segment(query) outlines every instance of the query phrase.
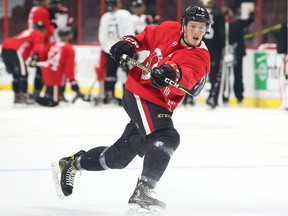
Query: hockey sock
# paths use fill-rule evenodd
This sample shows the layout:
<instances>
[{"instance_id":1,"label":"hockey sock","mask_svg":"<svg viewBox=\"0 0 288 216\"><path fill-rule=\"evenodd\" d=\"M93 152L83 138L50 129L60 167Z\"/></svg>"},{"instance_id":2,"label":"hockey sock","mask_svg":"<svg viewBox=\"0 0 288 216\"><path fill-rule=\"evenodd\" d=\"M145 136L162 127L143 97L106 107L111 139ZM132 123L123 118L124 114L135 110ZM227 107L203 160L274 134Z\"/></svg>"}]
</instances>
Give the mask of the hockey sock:
<instances>
[{"instance_id":1,"label":"hockey sock","mask_svg":"<svg viewBox=\"0 0 288 216\"><path fill-rule=\"evenodd\" d=\"M27 93L28 83L27 77L20 77L19 82L19 91L25 93Z\"/></svg>"},{"instance_id":2,"label":"hockey sock","mask_svg":"<svg viewBox=\"0 0 288 216\"><path fill-rule=\"evenodd\" d=\"M14 79L12 83L12 87L14 92L17 93L21 92L20 91L19 86L19 79Z\"/></svg>"},{"instance_id":3,"label":"hockey sock","mask_svg":"<svg viewBox=\"0 0 288 216\"><path fill-rule=\"evenodd\" d=\"M82 156L80 161L80 165L84 170L91 171L98 171L105 170L101 164L99 159L101 154L107 147L97 147L90 150L83 155Z\"/></svg>"},{"instance_id":4,"label":"hockey sock","mask_svg":"<svg viewBox=\"0 0 288 216\"><path fill-rule=\"evenodd\" d=\"M160 179L166 169L167 166L170 160L170 156L160 149L154 146L153 147L149 149L145 156L141 180L147 183L147 186L154 188L156 187L156 184Z\"/></svg>"},{"instance_id":5,"label":"hockey sock","mask_svg":"<svg viewBox=\"0 0 288 216\"><path fill-rule=\"evenodd\" d=\"M41 73L41 69L38 67L37 66L36 73L34 81L34 91L37 92L41 92L41 91L43 87L43 82Z\"/></svg>"}]
</instances>

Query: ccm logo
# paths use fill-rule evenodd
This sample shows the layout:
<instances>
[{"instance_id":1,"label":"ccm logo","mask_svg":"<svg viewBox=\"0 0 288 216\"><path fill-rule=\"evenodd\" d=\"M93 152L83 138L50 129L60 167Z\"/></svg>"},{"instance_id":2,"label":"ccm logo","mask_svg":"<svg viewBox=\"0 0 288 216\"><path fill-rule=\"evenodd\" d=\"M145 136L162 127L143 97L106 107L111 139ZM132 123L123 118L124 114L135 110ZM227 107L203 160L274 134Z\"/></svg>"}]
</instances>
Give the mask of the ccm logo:
<instances>
[{"instance_id":1,"label":"ccm logo","mask_svg":"<svg viewBox=\"0 0 288 216\"><path fill-rule=\"evenodd\" d=\"M167 114L158 114L158 118L171 118L171 115Z\"/></svg>"},{"instance_id":2,"label":"ccm logo","mask_svg":"<svg viewBox=\"0 0 288 216\"><path fill-rule=\"evenodd\" d=\"M165 78L164 81L170 85L177 87L179 86L179 84L168 78Z\"/></svg>"},{"instance_id":3,"label":"ccm logo","mask_svg":"<svg viewBox=\"0 0 288 216\"><path fill-rule=\"evenodd\" d=\"M130 43L138 49L139 47L140 49L140 47L136 40L132 38L128 37L125 37L124 40Z\"/></svg>"}]
</instances>

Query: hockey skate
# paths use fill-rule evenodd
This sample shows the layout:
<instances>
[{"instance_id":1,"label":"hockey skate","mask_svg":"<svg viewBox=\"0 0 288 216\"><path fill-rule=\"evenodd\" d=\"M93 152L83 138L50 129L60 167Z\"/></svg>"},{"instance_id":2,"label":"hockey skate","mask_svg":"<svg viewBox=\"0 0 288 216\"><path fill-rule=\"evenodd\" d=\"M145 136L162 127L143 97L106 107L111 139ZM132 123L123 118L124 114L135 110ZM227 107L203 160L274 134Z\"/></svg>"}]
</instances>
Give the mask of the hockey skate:
<instances>
[{"instance_id":1,"label":"hockey skate","mask_svg":"<svg viewBox=\"0 0 288 216\"><path fill-rule=\"evenodd\" d=\"M149 186L144 185L142 181L138 180L136 187L133 194L130 198L128 202L129 204L129 208L127 214L128 215L161 215L164 211L166 207L165 203L153 197L154 191L148 187Z\"/></svg>"},{"instance_id":2,"label":"hockey skate","mask_svg":"<svg viewBox=\"0 0 288 216\"><path fill-rule=\"evenodd\" d=\"M36 102L32 99L30 99L27 93L19 92L21 93L15 93L14 98L14 105L20 105L18 104L23 105L23 104L26 105L30 105L35 103Z\"/></svg>"},{"instance_id":3,"label":"hockey skate","mask_svg":"<svg viewBox=\"0 0 288 216\"><path fill-rule=\"evenodd\" d=\"M80 151L74 155L60 159L59 162L53 162L51 166L55 186L57 194L60 199L64 199L64 197L66 197L72 194L73 190L75 176L78 171L75 166L76 166L76 161L78 157L83 155L86 151Z\"/></svg>"}]
</instances>

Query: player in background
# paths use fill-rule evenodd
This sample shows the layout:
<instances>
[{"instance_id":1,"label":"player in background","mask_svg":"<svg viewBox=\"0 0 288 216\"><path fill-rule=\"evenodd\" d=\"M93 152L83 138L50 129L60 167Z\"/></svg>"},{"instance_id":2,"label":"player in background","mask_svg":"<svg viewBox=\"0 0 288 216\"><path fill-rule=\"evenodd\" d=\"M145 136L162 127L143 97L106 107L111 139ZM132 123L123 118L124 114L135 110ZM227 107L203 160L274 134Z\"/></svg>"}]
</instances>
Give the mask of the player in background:
<instances>
[{"instance_id":1,"label":"player in background","mask_svg":"<svg viewBox=\"0 0 288 216\"><path fill-rule=\"evenodd\" d=\"M243 58L246 54L246 49L244 39L244 28L248 27L254 20L255 14L251 10L249 17L246 19L242 19L238 18L236 14L235 15L231 8L226 6L222 10L224 15L229 17L229 44L233 47L234 59L234 65L233 69L234 73L234 81L233 88L235 96L239 105L241 104L244 97L243 95L244 91L243 76L242 66L243 62ZM223 103L227 103L229 99L229 94L228 97L223 96ZM230 94L230 89L228 91Z\"/></svg>"},{"instance_id":2,"label":"player in background","mask_svg":"<svg viewBox=\"0 0 288 216\"><path fill-rule=\"evenodd\" d=\"M49 9L51 21L53 24L55 28L53 32L52 41L56 41L59 42L62 40L59 38L58 31L61 29L63 29L67 27L67 26L71 26L74 20L72 17L69 17L69 13L68 15L69 10L68 8L63 6L62 2L64 1L60 0L50 0Z\"/></svg>"},{"instance_id":3,"label":"player in background","mask_svg":"<svg viewBox=\"0 0 288 216\"><path fill-rule=\"evenodd\" d=\"M204 41L207 46L211 56L211 72L209 76L209 80L211 85L211 87L208 98L206 100L206 104L210 106L213 110L218 104L218 97L220 88L221 78L220 64L223 53L223 49L225 46L225 21L224 16L221 11L215 7L215 0L200 0L200 2L208 11L212 21L211 31L204 36Z\"/></svg>"},{"instance_id":4,"label":"player in background","mask_svg":"<svg viewBox=\"0 0 288 216\"><path fill-rule=\"evenodd\" d=\"M277 33L276 38L276 40L277 52L280 57L282 61L282 63L280 69L280 79L282 79L280 82L280 88L282 96L282 102L280 106L280 108L285 108L288 112L288 58L287 45L288 41L287 36L288 24L288 20L284 20L286 21L282 23L281 27Z\"/></svg>"},{"instance_id":5,"label":"player in background","mask_svg":"<svg viewBox=\"0 0 288 216\"><path fill-rule=\"evenodd\" d=\"M14 93L14 104L31 104L34 102L29 99L27 92L28 84L28 76L27 67L25 61L32 56L39 58L38 56L41 55L42 49L44 48L45 34L45 25L40 21L35 23L34 23L32 28L28 29L13 37L7 39L3 42L2 47L2 57L7 71L12 74L13 78L12 84L12 88ZM35 61L31 61L30 64L31 66L35 66Z\"/></svg>"},{"instance_id":6,"label":"player in background","mask_svg":"<svg viewBox=\"0 0 288 216\"><path fill-rule=\"evenodd\" d=\"M144 1L142 0L136 0L131 2L131 9L133 24L134 24L135 34L138 34L142 32L147 25L158 25L160 20L160 16L158 15L154 16L145 13L146 11L146 6ZM148 51L144 51L138 54L136 59L141 62L148 56L149 52Z\"/></svg>"},{"instance_id":7,"label":"player in background","mask_svg":"<svg viewBox=\"0 0 288 216\"><path fill-rule=\"evenodd\" d=\"M54 30L54 25L52 24L50 14L48 9L49 5L49 0L33 0L34 4L34 5L30 11L28 16L27 25L28 23L28 28L32 28L34 24L35 23L41 21L44 25L46 30L45 35L45 45L49 42ZM33 99L37 98L40 94L41 91L43 87L43 82L41 73L41 69L40 67L36 67L36 72L34 80L34 89L33 94L29 96ZM32 56L33 61L41 61L44 59L38 59L42 57L40 56Z\"/></svg>"},{"instance_id":8,"label":"player in background","mask_svg":"<svg viewBox=\"0 0 288 216\"><path fill-rule=\"evenodd\" d=\"M34 5L30 11L28 17L28 22L27 20L28 26L28 28L33 28L34 23L41 21L44 25L46 30L45 37L45 42L48 43L52 35L54 30L54 26L51 21L50 14L48 9L49 5L49 1L47 0L34 0Z\"/></svg>"},{"instance_id":9,"label":"player in background","mask_svg":"<svg viewBox=\"0 0 288 216\"><path fill-rule=\"evenodd\" d=\"M109 51L112 45L116 43L119 39L121 37L125 35L134 35L135 31L131 17L131 13L127 10L121 9L122 7L121 0L105 0L105 4L106 6L107 12L101 17L98 31L99 41L101 48L104 52L106 59L106 66L107 71L105 76L104 85L104 97L103 104L112 103L115 99L114 91L117 78L116 74L118 67L117 63L111 58Z\"/></svg>"},{"instance_id":10,"label":"player in background","mask_svg":"<svg viewBox=\"0 0 288 216\"><path fill-rule=\"evenodd\" d=\"M46 48L45 53L47 57L46 61L48 65L42 68L43 81L47 88L46 89L45 96L36 98L36 102L43 106L54 107L59 105L60 97L60 86L67 81L69 81L71 85L72 90L82 98L85 96L80 93L79 87L75 78L74 68L75 56L75 52L72 45L70 44L72 37L72 32L71 27L61 28L58 33L61 40L60 42L51 42Z\"/></svg>"},{"instance_id":11,"label":"player in background","mask_svg":"<svg viewBox=\"0 0 288 216\"><path fill-rule=\"evenodd\" d=\"M74 19L71 17L69 17L69 13L68 15L69 10L68 8L63 6L63 1L61 0L50 0L49 9L51 21L53 24L55 28L52 36L50 39L50 41L55 41L60 42L61 40L58 33L60 32L58 31L72 25ZM63 86L60 87L60 92L61 96L60 98L62 102L67 102L69 101L65 98L65 94L66 83L64 83Z\"/></svg>"},{"instance_id":12,"label":"player in background","mask_svg":"<svg viewBox=\"0 0 288 216\"><path fill-rule=\"evenodd\" d=\"M129 72L123 99L123 107L131 119L120 138L110 147L103 144L88 151L81 151L70 157L63 158L58 162L52 164L55 183L59 185L58 196L62 198L72 194L75 174L80 170L97 171L112 169L123 169L138 155L144 158L142 173L138 181L134 192L128 201L131 207L131 211L143 210L150 211L156 210L162 211L167 207L165 203L153 197L153 191L164 173L174 152L180 143L180 135L174 127L172 119L173 112L184 97L185 93L165 82L165 77L173 80L188 88L201 89L198 84L206 76L210 69L210 58L208 50L201 38L210 30L210 18L206 9L196 6L190 6L186 10L182 18L181 24L175 21L167 21L157 26L147 26L143 32L135 36L129 35L123 37L111 47L110 52L117 63L126 64L121 58L124 53L131 57L143 50L149 50L150 54L143 64L152 69L151 73L147 73L136 67L132 68ZM61 175L61 181L57 179L59 171Z\"/></svg>"},{"instance_id":13,"label":"player in background","mask_svg":"<svg viewBox=\"0 0 288 216\"><path fill-rule=\"evenodd\" d=\"M142 32L147 25L147 15L145 14L146 8L145 3L141 0L134 0L136 1L132 1L131 6L132 17L133 23L134 24L135 34L138 34Z\"/></svg>"}]
</instances>

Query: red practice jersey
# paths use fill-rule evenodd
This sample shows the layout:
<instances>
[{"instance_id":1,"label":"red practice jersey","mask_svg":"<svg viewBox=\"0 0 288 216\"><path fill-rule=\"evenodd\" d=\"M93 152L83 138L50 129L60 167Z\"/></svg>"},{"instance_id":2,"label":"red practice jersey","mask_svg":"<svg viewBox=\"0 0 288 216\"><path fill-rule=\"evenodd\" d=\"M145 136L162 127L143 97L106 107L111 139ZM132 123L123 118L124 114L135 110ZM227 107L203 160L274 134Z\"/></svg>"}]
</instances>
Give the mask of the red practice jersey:
<instances>
[{"instance_id":1,"label":"red practice jersey","mask_svg":"<svg viewBox=\"0 0 288 216\"><path fill-rule=\"evenodd\" d=\"M28 18L28 27L29 29L33 28L33 24L39 21L41 21L44 25L46 29L46 39L45 37L46 42L49 42L49 38L51 37L53 33L54 27L52 24L50 17L50 14L48 9L44 7L34 6L30 11Z\"/></svg>"},{"instance_id":2,"label":"red practice jersey","mask_svg":"<svg viewBox=\"0 0 288 216\"><path fill-rule=\"evenodd\" d=\"M167 21L158 26L147 26L144 31L136 36L141 44L140 50L150 50L150 55L144 60L143 64L149 67L149 68L158 67L166 62L172 62L177 64L181 68L182 74L179 79L179 84L188 88L192 88L205 74L210 72L210 55L206 46L203 41L199 46L195 48L180 45L181 27L180 23L172 21ZM170 111L173 111L182 100L185 95L184 92L170 85L163 88L156 88L151 85L150 75L135 66L129 73L126 85L127 89L144 99L161 106L164 107Z\"/></svg>"},{"instance_id":3,"label":"red practice jersey","mask_svg":"<svg viewBox=\"0 0 288 216\"><path fill-rule=\"evenodd\" d=\"M59 85L63 84L67 81L65 80L71 81L75 80L74 77L74 66L75 52L71 44L66 43L62 42L53 42L47 45L47 58L48 66L46 67L42 67L42 72L44 83L48 86Z\"/></svg>"},{"instance_id":4,"label":"red practice jersey","mask_svg":"<svg viewBox=\"0 0 288 216\"><path fill-rule=\"evenodd\" d=\"M20 52L24 60L25 60L33 54L37 54L39 57L41 54L42 50L44 46L45 35L39 30L33 29L29 29L22 32L14 37L8 38L3 42L2 48L5 49L11 49Z\"/></svg>"}]
</instances>

